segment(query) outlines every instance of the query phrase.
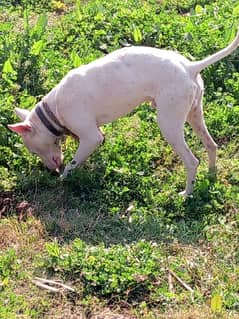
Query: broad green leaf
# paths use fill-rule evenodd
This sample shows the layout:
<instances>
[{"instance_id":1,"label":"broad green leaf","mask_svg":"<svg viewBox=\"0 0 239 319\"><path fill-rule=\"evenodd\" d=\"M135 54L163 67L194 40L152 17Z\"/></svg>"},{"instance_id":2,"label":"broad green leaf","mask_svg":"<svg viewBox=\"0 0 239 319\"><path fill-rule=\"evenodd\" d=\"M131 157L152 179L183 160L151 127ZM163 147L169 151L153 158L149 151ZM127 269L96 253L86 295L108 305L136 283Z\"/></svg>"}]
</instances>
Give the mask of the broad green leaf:
<instances>
[{"instance_id":1,"label":"broad green leaf","mask_svg":"<svg viewBox=\"0 0 239 319\"><path fill-rule=\"evenodd\" d=\"M46 13L44 13L40 15L37 21L36 26L35 25L36 30L41 31L41 32L44 31L47 25L48 20L47 17Z\"/></svg>"},{"instance_id":2,"label":"broad green leaf","mask_svg":"<svg viewBox=\"0 0 239 319\"><path fill-rule=\"evenodd\" d=\"M33 29L32 30L31 35L34 35L35 37L35 39L39 38L45 30L47 25L48 20L47 17L46 13L44 13L39 16L37 21Z\"/></svg>"},{"instance_id":3,"label":"broad green leaf","mask_svg":"<svg viewBox=\"0 0 239 319\"><path fill-rule=\"evenodd\" d=\"M81 59L77 53L73 51L71 54L71 58L73 65L75 68L80 66L82 63Z\"/></svg>"},{"instance_id":4,"label":"broad green leaf","mask_svg":"<svg viewBox=\"0 0 239 319\"><path fill-rule=\"evenodd\" d=\"M57 1L53 0L51 3L52 10L53 8L54 10L55 11L59 13L61 13L67 10L67 7L65 3L61 1Z\"/></svg>"},{"instance_id":5,"label":"broad green leaf","mask_svg":"<svg viewBox=\"0 0 239 319\"><path fill-rule=\"evenodd\" d=\"M203 7L200 5L196 5L195 9L195 13L198 15L203 14Z\"/></svg>"},{"instance_id":6,"label":"broad green leaf","mask_svg":"<svg viewBox=\"0 0 239 319\"><path fill-rule=\"evenodd\" d=\"M139 28L137 27L135 27L133 31L133 40L137 43L141 41L143 37L142 38L142 34Z\"/></svg>"},{"instance_id":7,"label":"broad green leaf","mask_svg":"<svg viewBox=\"0 0 239 319\"><path fill-rule=\"evenodd\" d=\"M82 16L81 11L81 1L80 0L76 0L76 12L78 20L81 20Z\"/></svg>"},{"instance_id":8,"label":"broad green leaf","mask_svg":"<svg viewBox=\"0 0 239 319\"><path fill-rule=\"evenodd\" d=\"M187 23L185 27L185 32L186 30L188 34L189 33L193 31L195 27L194 24L193 24L191 19L188 19Z\"/></svg>"},{"instance_id":9,"label":"broad green leaf","mask_svg":"<svg viewBox=\"0 0 239 319\"><path fill-rule=\"evenodd\" d=\"M29 26L29 12L26 8L23 13L24 19L24 29L28 34Z\"/></svg>"},{"instance_id":10,"label":"broad green leaf","mask_svg":"<svg viewBox=\"0 0 239 319\"><path fill-rule=\"evenodd\" d=\"M33 55L37 55L35 56L39 55L42 49L44 44L43 40L38 40L40 41L35 42L32 47L30 53Z\"/></svg>"},{"instance_id":11,"label":"broad green leaf","mask_svg":"<svg viewBox=\"0 0 239 319\"><path fill-rule=\"evenodd\" d=\"M239 4L237 4L233 9L233 16L238 17L239 15Z\"/></svg>"},{"instance_id":12,"label":"broad green leaf","mask_svg":"<svg viewBox=\"0 0 239 319\"><path fill-rule=\"evenodd\" d=\"M76 0L76 5L77 9L80 9L81 7L81 0Z\"/></svg>"},{"instance_id":13,"label":"broad green leaf","mask_svg":"<svg viewBox=\"0 0 239 319\"><path fill-rule=\"evenodd\" d=\"M11 63L9 59L4 63L2 72L5 73L13 73L14 71L14 70Z\"/></svg>"},{"instance_id":14,"label":"broad green leaf","mask_svg":"<svg viewBox=\"0 0 239 319\"><path fill-rule=\"evenodd\" d=\"M228 41L228 43L231 42L233 40L236 34L238 25L235 22L231 27L226 29L225 38L227 43Z\"/></svg>"},{"instance_id":15,"label":"broad green leaf","mask_svg":"<svg viewBox=\"0 0 239 319\"><path fill-rule=\"evenodd\" d=\"M214 312L220 312L222 309L222 296L221 298L220 294L216 294L212 297L211 302L211 310Z\"/></svg>"},{"instance_id":16,"label":"broad green leaf","mask_svg":"<svg viewBox=\"0 0 239 319\"><path fill-rule=\"evenodd\" d=\"M7 277L3 279L1 283L0 281L0 287L3 286L4 287L8 286L9 282L9 278Z\"/></svg>"}]
</instances>

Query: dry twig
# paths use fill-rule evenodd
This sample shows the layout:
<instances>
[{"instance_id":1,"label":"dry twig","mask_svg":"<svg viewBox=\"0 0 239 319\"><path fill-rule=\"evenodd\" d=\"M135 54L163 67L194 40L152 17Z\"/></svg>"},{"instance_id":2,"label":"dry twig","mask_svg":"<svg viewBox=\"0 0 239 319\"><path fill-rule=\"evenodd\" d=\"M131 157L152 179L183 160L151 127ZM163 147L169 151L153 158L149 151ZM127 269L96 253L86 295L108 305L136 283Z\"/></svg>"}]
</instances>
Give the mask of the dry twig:
<instances>
[{"instance_id":1,"label":"dry twig","mask_svg":"<svg viewBox=\"0 0 239 319\"><path fill-rule=\"evenodd\" d=\"M41 288L46 289L52 292L62 292L62 290L67 290L73 292L75 292L75 290L71 287L58 281L55 281L38 277L35 277L35 278L32 282L36 285ZM57 287L54 287L55 286Z\"/></svg>"},{"instance_id":2,"label":"dry twig","mask_svg":"<svg viewBox=\"0 0 239 319\"><path fill-rule=\"evenodd\" d=\"M192 293L194 292L192 288L187 284L176 274L171 270L169 268L169 273L179 282L181 286Z\"/></svg>"},{"instance_id":3,"label":"dry twig","mask_svg":"<svg viewBox=\"0 0 239 319\"><path fill-rule=\"evenodd\" d=\"M174 288L173 283L172 275L169 269L168 274L168 281L169 289L170 293L175 293L175 292Z\"/></svg>"}]
</instances>

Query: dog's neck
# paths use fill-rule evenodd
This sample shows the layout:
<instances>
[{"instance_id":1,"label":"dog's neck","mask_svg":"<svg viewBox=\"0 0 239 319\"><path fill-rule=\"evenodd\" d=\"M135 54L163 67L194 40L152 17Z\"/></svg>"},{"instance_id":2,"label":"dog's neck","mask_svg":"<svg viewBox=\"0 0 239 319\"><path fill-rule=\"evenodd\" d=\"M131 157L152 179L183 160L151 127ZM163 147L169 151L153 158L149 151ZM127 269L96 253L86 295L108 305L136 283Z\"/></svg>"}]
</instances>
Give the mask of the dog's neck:
<instances>
[{"instance_id":1,"label":"dog's neck","mask_svg":"<svg viewBox=\"0 0 239 319\"><path fill-rule=\"evenodd\" d=\"M28 120L32 123L35 128L35 129L40 130L46 132L46 131L51 135L58 137L67 134L67 130L65 128L60 122L58 119L57 114L57 109L55 101L55 91L54 89L48 93L34 108L31 112L29 117Z\"/></svg>"},{"instance_id":2,"label":"dog's neck","mask_svg":"<svg viewBox=\"0 0 239 319\"><path fill-rule=\"evenodd\" d=\"M70 135L76 138L76 136L70 131L65 127L62 125L57 114L57 109L55 101L55 94L54 89L44 97L41 102L40 101L32 111L30 116L29 119L34 125L42 130L46 131L46 130L52 135L58 137L60 137L64 135Z\"/></svg>"},{"instance_id":3,"label":"dog's neck","mask_svg":"<svg viewBox=\"0 0 239 319\"><path fill-rule=\"evenodd\" d=\"M60 123L59 117L58 119L57 109L56 96L57 86L51 90L43 99L44 102L47 103L51 111Z\"/></svg>"},{"instance_id":4,"label":"dog's neck","mask_svg":"<svg viewBox=\"0 0 239 319\"><path fill-rule=\"evenodd\" d=\"M45 100L43 100L39 103L38 103L35 109L35 112L41 121L48 130L49 131L54 135L58 137L62 135L63 135L66 130L65 127L62 126L55 115L51 110L49 106Z\"/></svg>"}]
</instances>

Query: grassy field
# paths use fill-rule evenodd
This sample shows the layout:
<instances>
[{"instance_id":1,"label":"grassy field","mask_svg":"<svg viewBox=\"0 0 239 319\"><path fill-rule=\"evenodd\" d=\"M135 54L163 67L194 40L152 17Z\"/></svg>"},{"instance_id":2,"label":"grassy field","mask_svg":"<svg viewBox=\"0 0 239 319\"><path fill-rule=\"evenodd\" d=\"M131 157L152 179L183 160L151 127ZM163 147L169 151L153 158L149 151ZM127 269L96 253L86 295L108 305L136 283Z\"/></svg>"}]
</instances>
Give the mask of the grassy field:
<instances>
[{"instance_id":1,"label":"grassy field","mask_svg":"<svg viewBox=\"0 0 239 319\"><path fill-rule=\"evenodd\" d=\"M146 45L177 50L189 58L197 60L223 48L234 37L239 19L238 0L197 1L191 0L145 1L141 0L39 1L12 1L2 0L0 6L0 254L0 319L22 318L57 319L140 319L239 318L239 57L239 51L203 72L205 87L204 108L207 125L218 146L217 177L213 178L208 174L206 152L188 125L185 129L186 140L200 161L194 194L185 200L178 195L185 185L185 173L182 163L162 137L157 126L155 110L145 103L130 115L104 127L106 141L81 168L77 170L64 182L44 169L39 160L26 150L19 137L8 131L7 124L16 122L14 107L32 108L70 69L89 62L117 48L130 45ZM68 138L65 143L65 162L70 160L77 146L73 139Z\"/></svg>"}]
</instances>

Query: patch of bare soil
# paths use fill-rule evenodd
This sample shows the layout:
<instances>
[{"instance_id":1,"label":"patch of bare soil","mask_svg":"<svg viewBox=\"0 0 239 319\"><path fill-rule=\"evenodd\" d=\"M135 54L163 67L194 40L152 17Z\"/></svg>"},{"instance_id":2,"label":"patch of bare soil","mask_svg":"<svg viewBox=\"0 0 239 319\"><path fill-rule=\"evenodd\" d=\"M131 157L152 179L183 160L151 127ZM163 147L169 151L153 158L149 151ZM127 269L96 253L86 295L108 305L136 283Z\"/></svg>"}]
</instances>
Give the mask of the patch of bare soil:
<instances>
[{"instance_id":1,"label":"patch of bare soil","mask_svg":"<svg viewBox=\"0 0 239 319\"><path fill-rule=\"evenodd\" d=\"M91 305L85 306L78 304L73 304L66 301L60 302L59 300L55 300L55 307L46 314L46 318L53 319L66 319L64 318L71 319L137 319L132 313L131 307L126 305L119 305L114 308L109 307L98 303L98 301L94 302L92 298Z\"/></svg>"},{"instance_id":2,"label":"patch of bare soil","mask_svg":"<svg viewBox=\"0 0 239 319\"><path fill-rule=\"evenodd\" d=\"M0 251L11 247L18 248L30 249L34 250L35 249L40 250L44 243L44 239L45 231L44 226L41 221L34 217L34 210L32 205L28 202L24 200L19 200L13 192L0 192L0 221L1 219L0 228Z\"/></svg>"},{"instance_id":3,"label":"patch of bare soil","mask_svg":"<svg viewBox=\"0 0 239 319\"><path fill-rule=\"evenodd\" d=\"M14 192L10 192L4 191L5 192L0 192L0 218L6 217L10 215L14 212L15 213L17 213L19 220L21 220L25 217L32 215L33 209L30 204L26 201L18 201L15 196Z\"/></svg>"},{"instance_id":4,"label":"patch of bare soil","mask_svg":"<svg viewBox=\"0 0 239 319\"><path fill-rule=\"evenodd\" d=\"M73 319L135 319L137 318L128 314L118 314L113 312L109 310L102 311L98 311L100 312L90 314L80 313L75 312L75 310L72 314L71 311L65 311L57 316L51 317L48 318L61 319L66 319L64 318Z\"/></svg>"}]
</instances>

